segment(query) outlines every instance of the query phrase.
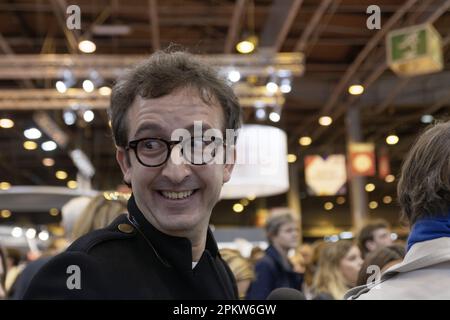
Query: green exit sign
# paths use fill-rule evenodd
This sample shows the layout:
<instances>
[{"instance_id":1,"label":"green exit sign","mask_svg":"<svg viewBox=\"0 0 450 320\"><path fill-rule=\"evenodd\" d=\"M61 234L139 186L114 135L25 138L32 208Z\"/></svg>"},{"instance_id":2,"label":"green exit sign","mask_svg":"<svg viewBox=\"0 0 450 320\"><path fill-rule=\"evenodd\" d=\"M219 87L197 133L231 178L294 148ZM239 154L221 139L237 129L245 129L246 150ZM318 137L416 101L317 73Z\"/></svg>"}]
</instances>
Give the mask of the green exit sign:
<instances>
[{"instance_id":1,"label":"green exit sign","mask_svg":"<svg viewBox=\"0 0 450 320\"><path fill-rule=\"evenodd\" d=\"M441 37L431 24L424 24L391 31L387 36L386 41L388 65L396 73L401 76L411 76L430 73L443 70L443 65L441 41Z\"/></svg>"}]
</instances>

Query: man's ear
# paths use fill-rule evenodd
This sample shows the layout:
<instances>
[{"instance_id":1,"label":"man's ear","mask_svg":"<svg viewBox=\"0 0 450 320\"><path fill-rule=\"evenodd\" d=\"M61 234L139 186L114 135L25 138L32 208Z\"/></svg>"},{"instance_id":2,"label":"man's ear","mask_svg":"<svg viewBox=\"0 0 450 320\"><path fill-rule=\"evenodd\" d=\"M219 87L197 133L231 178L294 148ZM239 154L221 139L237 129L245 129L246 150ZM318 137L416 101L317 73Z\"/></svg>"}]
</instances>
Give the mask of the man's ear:
<instances>
[{"instance_id":1,"label":"man's ear","mask_svg":"<svg viewBox=\"0 0 450 320\"><path fill-rule=\"evenodd\" d=\"M229 153L227 152L227 157L228 155L228 154L232 155L232 159L228 159L226 156L226 161L224 165L223 183L225 183L229 181L231 177L232 171L233 171L236 160L236 148L234 145L230 147L232 148Z\"/></svg>"},{"instance_id":2,"label":"man's ear","mask_svg":"<svg viewBox=\"0 0 450 320\"><path fill-rule=\"evenodd\" d=\"M117 147L116 154L116 159L120 167L123 174L123 179L125 183L130 184L131 184L131 166L130 159L125 149L121 147Z\"/></svg>"}]
</instances>

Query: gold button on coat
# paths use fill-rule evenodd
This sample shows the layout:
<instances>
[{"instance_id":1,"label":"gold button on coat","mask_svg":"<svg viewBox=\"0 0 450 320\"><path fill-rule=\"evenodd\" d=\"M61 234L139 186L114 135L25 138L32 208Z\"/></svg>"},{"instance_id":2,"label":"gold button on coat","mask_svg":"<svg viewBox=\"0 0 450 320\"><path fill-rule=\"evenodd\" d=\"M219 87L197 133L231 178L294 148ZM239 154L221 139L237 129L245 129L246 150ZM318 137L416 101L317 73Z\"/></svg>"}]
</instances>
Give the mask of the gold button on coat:
<instances>
[{"instance_id":1,"label":"gold button on coat","mask_svg":"<svg viewBox=\"0 0 450 320\"><path fill-rule=\"evenodd\" d=\"M126 233L128 234L133 232L134 231L134 227L128 224L119 224L118 227L119 231L124 232L122 233Z\"/></svg>"}]
</instances>

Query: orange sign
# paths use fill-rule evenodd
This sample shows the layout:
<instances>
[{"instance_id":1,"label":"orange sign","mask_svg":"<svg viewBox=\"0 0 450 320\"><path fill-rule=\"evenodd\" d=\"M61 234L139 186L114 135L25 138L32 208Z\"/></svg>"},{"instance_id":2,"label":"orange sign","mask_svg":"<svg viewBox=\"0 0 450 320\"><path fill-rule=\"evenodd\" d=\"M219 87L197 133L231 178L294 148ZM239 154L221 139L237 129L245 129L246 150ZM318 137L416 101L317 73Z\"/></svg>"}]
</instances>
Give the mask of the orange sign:
<instances>
[{"instance_id":1,"label":"orange sign","mask_svg":"<svg viewBox=\"0 0 450 320\"><path fill-rule=\"evenodd\" d=\"M376 173L375 162L374 144L370 143L350 143L348 147L349 156L349 160L350 176L374 176Z\"/></svg>"}]
</instances>

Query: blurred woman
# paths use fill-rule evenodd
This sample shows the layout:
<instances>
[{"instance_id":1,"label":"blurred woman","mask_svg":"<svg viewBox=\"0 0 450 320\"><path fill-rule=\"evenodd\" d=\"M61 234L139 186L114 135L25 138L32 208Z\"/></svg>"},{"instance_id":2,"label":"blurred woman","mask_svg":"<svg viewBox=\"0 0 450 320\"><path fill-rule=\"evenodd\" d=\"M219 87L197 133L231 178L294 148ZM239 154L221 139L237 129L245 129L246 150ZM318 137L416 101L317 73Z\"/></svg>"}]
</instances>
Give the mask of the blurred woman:
<instances>
[{"instance_id":1,"label":"blurred woman","mask_svg":"<svg viewBox=\"0 0 450 320\"><path fill-rule=\"evenodd\" d=\"M405 246L395 245L390 245L392 246L383 247L376 250L368 254L361 269L359 273L357 282L356 286L366 285L369 277L373 275L373 271L369 271L369 266L378 266L380 271L380 275L392 266L401 262L402 262L406 252Z\"/></svg>"},{"instance_id":2,"label":"blurred woman","mask_svg":"<svg viewBox=\"0 0 450 320\"><path fill-rule=\"evenodd\" d=\"M220 253L225 262L227 263L231 270L236 280L239 297L240 299L244 299L247 291L251 283L255 277L254 269L252 263L247 259L242 256L238 250L228 249L221 249Z\"/></svg>"},{"instance_id":3,"label":"blurred woman","mask_svg":"<svg viewBox=\"0 0 450 320\"><path fill-rule=\"evenodd\" d=\"M5 282L7 269L6 264L6 256L5 252L1 246L0 248L0 300L5 299L6 297Z\"/></svg>"},{"instance_id":4,"label":"blurred woman","mask_svg":"<svg viewBox=\"0 0 450 320\"><path fill-rule=\"evenodd\" d=\"M359 272L362 266L363 262L359 248L350 241L342 240L334 243L327 243L322 250L319 260L318 268L313 280L313 290L315 294L314 300L339 300L343 299L344 295L348 290L356 285Z\"/></svg>"},{"instance_id":5,"label":"blurred woman","mask_svg":"<svg viewBox=\"0 0 450 320\"><path fill-rule=\"evenodd\" d=\"M320 255L322 250L327 243L322 240L318 240L313 243L312 248L312 254L310 259L308 263L306 264L304 276L304 281L302 285L302 290L307 300L311 300L314 296L313 291L313 280L314 276L317 271Z\"/></svg>"}]
</instances>

